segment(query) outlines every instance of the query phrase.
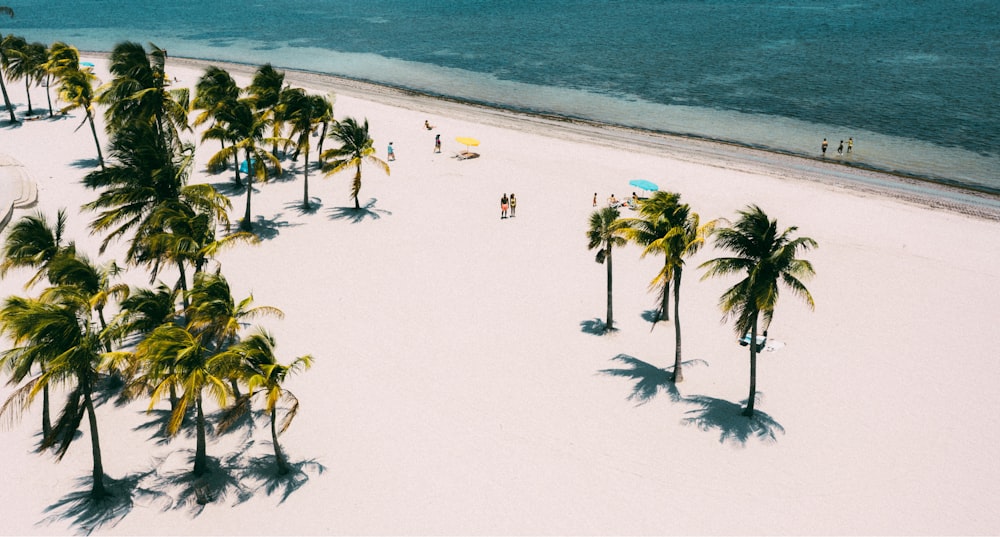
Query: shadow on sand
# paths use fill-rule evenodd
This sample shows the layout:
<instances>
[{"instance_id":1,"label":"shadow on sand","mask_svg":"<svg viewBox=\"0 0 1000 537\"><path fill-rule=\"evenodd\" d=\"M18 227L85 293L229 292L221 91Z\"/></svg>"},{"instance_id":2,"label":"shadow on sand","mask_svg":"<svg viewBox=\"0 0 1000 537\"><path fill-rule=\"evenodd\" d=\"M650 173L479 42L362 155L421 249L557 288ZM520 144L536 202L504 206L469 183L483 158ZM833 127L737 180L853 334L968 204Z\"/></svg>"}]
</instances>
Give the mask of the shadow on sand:
<instances>
[{"instance_id":1,"label":"shadow on sand","mask_svg":"<svg viewBox=\"0 0 1000 537\"><path fill-rule=\"evenodd\" d=\"M671 402L696 407L686 411L681 423L685 425L696 425L701 431L719 433L719 442L743 446L753 437L765 443L773 443L777 441L777 434L785 432L784 428L768 414L756 409L752 418L742 414L747 402L736 403L708 396L698 395L687 397L682 396L673 380L671 368L660 368L632 356L620 354L611 359L625 364L630 367L625 368L600 370L600 373L612 376L631 379L635 381L627 400L636 401L638 405L645 404L657 396L661 391L667 394ZM697 365L708 365L704 360L683 361L682 366Z\"/></svg>"},{"instance_id":2,"label":"shadow on sand","mask_svg":"<svg viewBox=\"0 0 1000 537\"><path fill-rule=\"evenodd\" d=\"M297 224L292 224L282 218L283 214L279 213L270 219L265 219L262 215L257 215L254 221L252 222L250 231L256 235L260 240L271 240L275 238L279 235L282 228L287 228Z\"/></svg>"},{"instance_id":3,"label":"shadow on sand","mask_svg":"<svg viewBox=\"0 0 1000 537\"><path fill-rule=\"evenodd\" d=\"M81 169L95 169L95 170L100 168L100 161L96 158L85 158L81 159L78 159L72 162L71 166Z\"/></svg>"},{"instance_id":4,"label":"shadow on sand","mask_svg":"<svg viewBox=\"0 0 1000 537\"><path fill-rule=\"evenodd\" d=\"M582 332L599 336L615 332L618 329L612 328L608 329L604 321L599 318L585 320L580 322L581 330Z\"/></svg>"},{"instance_id":5,"label":"shadow on sand","mask_svg":"<svg viewBox=\"0 0 1000 537\"><path fill-rule=\"evenodd\" d=\"M287 210L293 211L300 215L315 214L322 206L322 200L318 197L310 197L308 204L304 204L299 200L286 203L284 206Z\"/></svg>"},{"instance_id":6,"label":"shadow on sand","mask_svg":"<svg viewBox=\"0 0 1000 537\"><path fill-rule=\"evenodd\" d=\"M384 215L393 215L390 211L375 208L375 204L377 203L377 199L373 198L359 208L349 207L336 207L328 210L328 218L331 220L349 220L353 223L359 223L366 219L370 219L375 220L379 219Z\"/></svg>"},{"instance_id":7,"label":"shadow on sand","mask_svg":"<svg viewBox=\"0 0 1000 537\"><path fill-rule=\"evenodd\" d=\"M45 509L46 517L43 522L51 523L63 520L69 521L71 525L87 535L105 526L115 526L131 512L137 500L141 500L145 504L160 503L164 512L173 504L168 495L154 489L140 487L141 482L155 473L155 469L142 473L132 474L116 480L105 475L104 482L107 494L104 498L96 499L91 496L92 479L89 474L76 480L78 489L67 494Z\"/></svg>"},{"instance_id":8,"label":"shadow on sand","mask_svg":"<svg viewBox=\"0 0 1000 537\"><path fill-rule=\"evenodd\" d=\"M684 403L698 407L685 413L691 417L684 418L683 423L696 426L703 431L718 431L720 435L720 443L733 442L744 446L752 436L766 443L777 442L776 433L784 433L784 428L767 413L755 409L752 418L742 414L747 402L743 401L739 404L724 400L706 396L692 396L684 399Z\"/></svg>"}]
</instances>

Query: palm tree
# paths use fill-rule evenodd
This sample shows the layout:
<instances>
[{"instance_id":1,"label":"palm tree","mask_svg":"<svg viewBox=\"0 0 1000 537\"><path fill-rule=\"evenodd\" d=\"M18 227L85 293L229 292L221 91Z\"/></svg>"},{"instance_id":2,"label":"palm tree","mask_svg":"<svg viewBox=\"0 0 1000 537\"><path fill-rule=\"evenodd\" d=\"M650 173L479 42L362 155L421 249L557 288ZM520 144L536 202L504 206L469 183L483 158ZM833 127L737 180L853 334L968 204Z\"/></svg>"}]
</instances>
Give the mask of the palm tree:
<instances>
[{"instance_id":1,"label":"palm tree","mask_svg":"<svg viewBox=\"0 0 1000 537\"><path fill-rule=\"evenodd\" d=\"M253 306L254 296L250 295L237 303L232 296L228 280L218 272L212 273L202 272L195 275L195 280L190 293L191 306L187 309L188 329L199 335L207 348L214 352L223 352L239 340L239 331L245 321L264 315L271 315L280 319L285 316L280 309L268 306ZM235 377L230 384L234 393L238 398L240 394Z\"/></svg>"},{"instance_id":2,"label":"palm tree","mask_svg":"<svg viewBox=\"0 0 1000 537\"><path fill-rule=\"evenodd\" d=\"M135 360L148 365L145 374L141 376L138 382L153 385L149 410L151 411L163 396L173 387L180 388L182 393L172 411L166 430L169 435L175 435L180 429L188 409L193 405L196 416L196 450L193 472L195 476L201 476L208 472L206 441L206 422L203 406L203 400L206 389L220 407L225 407L228 396L224 376L226 372L216 358L216 354L207 349L201 338L184 327L171 324L163 324L154 329L147 337L138 344L135 355Z\"/></svg>"},{"instance_id":3,"label":"palm tree","mask_svg":"<svg viewBox=\"0 0 1000 537\"><path fill-rule=\"evenodd\" d=\"M2 70L0 70L0 89L2 92L5 106L10 116L10 123L18 123L4 83L4 75ZM6 42L8 38L12 38L12 35L4 36L0 33L0 65L3 69L7 68ZM13 18L15 13L9 6L0 6L0 15L7 15Z\"/></svg>"},{"instance_id":4,"label":"palm tree","mask_svg":"<svg viewBox=\"0 0 1000 537\"><path fill-rule=\"evenodd\" d=\"M166 89L169 83L165 68L167 52L150 43L151 50L148 54L142 45L132 42L123 42L115 45L110 57L110 69L114 79L100 88L98 101L108 107L105 113L107 127L110 133L115 133L130 123L143 122L152 126L159 140L163 140L165 152L171 146L178 150L181 146L179 131L190 130L187 114L190 94L186 88L172 90Z\"/></svg>"},{"instance_id":5,"label":"palm tree","mask_svg":"<svg viewBox=\"0 0 1000 537\"><path fill-rule=\"evenodd\" d=\"M298 357L287 365L278 363L274 351L275 339L263 329L258 329L246 339L233 346L225 353L224 358L237 365L239 373L248 386L248 393L236 399L235 403L227 411L220 422L219 429L224 431L250 411L250 402L256 395L262 395L265 399L265 410L270 418L270 429L278 474L285 475L289 473L290 469L278 441L278 435L287 430L297 413L299 406L298 399L283 386L289 375L311 367L314 358L308 355ZM290 404L279 429L277 424L278 404L281 400Z\"/></svg>"},{"instance_id":6,"label":"palm tree","mask_svg":"<svg viewBox=\"0 0 1000 537\"><path fill-rule=\"evenodd\" d=\"M51 99L51 93L50 89L53 82L53 78L61 81L64 75L72 72L76 72L80 70L79 59L79 51L74 47L63 42L56 41L47 49L45 62L41 67L42 75L44 79L49 107L50 117L54 115Z\"/></svg>"},{"instance_id":7,"label":"palm tree","mask_svg":"<svg viewBox=\"0 0 1000 537\"><path fill-rule=\"evenodd\" d=\"M93 84L97 77L88 69L77 69L62 72L60 76L61 83L59 93L59 98L68 105L59 111L64 114L79 107L85 112L85 120L89 122L90 127L95 143L101 169L106 169L100 143L95 126L93 105L95 96Z\"/></svg>"},{"instance_id":8,"label":"palm tree","mask_svg":"<svg viewBox=\"0 0 1000 537\"><path fill-rule=\"evenodd\" d=\"M664 255L664 266L650 285L661 288L663 300L662 306L665 313L668 302L667 300L671 279L673 283L674 303L675 352L673 374L673 382L683 382L682 363L681 329L679 314L680 287L686 257L694 255L704 245L706 237L716 228L717 220L701 225L699 215L691 211L689 205L680 203L680 194L658 192L640 205L640 213L644 218L627 220L629 228L626 232L630 238L645 246L642 254L643 258L650 253L658 253Z\"/></svg>"},{"instance_id":9,"label":"palm tree","mask_svg":"<svg viewBox=\"0 0 1000 537\"><path fill-rule=\"evenodd\" d=\"M23 217L14 224L9 231L3 246L3 259L0 263L0 276L5 276L10 269L21 267L37 269L36 273L30 278L25 287L31 287L43 277L48 275L48 268L53 259L67 248L62 242L66 224L66 209L60 209L57 213L56 222L51 226L44 214L40 212Z\"/></svg>"},{"instance_id":10,"label":"palm tree","mask_svg":"<svg viewBox=\"0 0 1000 537\"><path fill-rule=\"evenodd\" d=\"M194 98L191 103L192 110L202 110L192 121L192 126L199 126L211 120L215 126L219 110L233 106L241 94L241 90L228 72L223 69L210 65L196 84ZM238 155L234 155L234 163L237 169L236 184L242 184L239 178L239 169ZM224 150L227 139L220 136L219 140ZM221 165L216 171L221 171Z\"/></svg>"},{"instance_id":11,"label":"palm tree","mask_svg":"<svg viewBox=\"0 0 1000 537\"><path fill-rule=\"evenodd\" d=\"M245 231L251 231L251 202L254 180L262 182L267 180L266 163L271 163L277 174L281 172L280 161L272 154L261 146L266 143L286 142L285 138L274 138L265 136L273 123L270 112L253 110L251 99L241 99L232 106L218 110L216 117L218 124L206 130L203 137L207 139L230 139L233 143L213 155L208 162L208 166L217 166L242 152L248 165L246 184L247 197L245 213L239 228Z\"/></svg>"},{"instance_id":12,"label":"palm tree","mask_svg":"<svg viewBox=\"0 0 1000 537\"><path fill-rule=\"evenodd\" d=\"M796 258L797 253L817 247L817 243L809 237L792 238L798 227L789 227L779 234L776 220L771 220L756 204L739 211L740 218L734 226L716 229L715 246L732 252L735 256L712 259L699 266L708 269L702 278L744 273L745 277L732 287L725 291L720 299L720 305L724 313L723 321L733 318L737 335L741 338L749 334L750 362L750 389L747 407L742 414L753 417L756 394L756 364L758 327L762 317L765 335L771 321L779 295L779 282L790 289L792 293L804 299L810 308L814 308L814 300L801 280L814 275L814 269L809 261Z\"/></svg>"},{"instance_id":13,"label":"palm tree","mask_svg":"<svg viewBox=\"0 0 1000 537\"><path fill-rule=\"evenodd\" d=\"M0 330L11 335L16 346L3 354L3 360L15 371L10 382L19 383L27 377L34 362L44 362L49 366L43 373L30 379L10 396L0 410L0 415L26 408L38 393L50 385L72 383L72 387L55 426L43 439L42 448L56 446L58 458L62 459L77 434L85 413L88 418L93 462L91 498L102 499L107 493L103 483L104 476L95 406L92 396L102 356L102 340L99 332L90 319L88 300L71 288L55 287L42 294L42 299L8 298L0 312Z\"/></svg>"},{"instance_id":14,"label":"palm tree","mask_svg":"<svg viewBox=\"0 0 1000 537\"><path fill-rule=\"evenodd\" d=\"M283 92L283 103L284 113L291 126L291 135L294 139L296 151L292 158L296 160L300 152L304 151L305 159L303 168L304 172L304 189L302 207L307 210L310 206L309 197L309 159L311 147L311 134L322 121L326 117L332 114L332 106L326 98L320 95L308 95L300 87Z\"/></svg>"},{"instance_id":15,"label":"palm tree","mask_svg":"<svg viewBox=\"0 0 1000 537\"><path fill-rule=\"evenodd\" d=\"M281 95L284 85L285 72L275 70L271 64L267 63L257 69L251 83L247 88L250 101L255 111L261 113L268 113L273 120L271 126L273 130L271 136L276 139L280 138L282 127L283 118L279 111L279 105L281 101ZM272 152L276 157L278 142L273 141Z\"/></svg>"},{"instance_id":16,"label":"palm tree","mask_svg":"<svg viewBox=\"0 0 1000 537\"><path fill-rule=\"evenodd\" d=\"M369 127L367 119L360 126L355 119L349 117L334 124L328 136L339 143L340 147L328 149L319 155L323 163L322 171L328 176L353 168L355 172L351 192L355 202L355 209L360 209L358 197L362 182L362 164L366 162L380 168L389 176L390 171L389 164L375 156L374 141L369 135Z\"/></svg>"},{"instance_id":17,"label":"palm tree","mask_svg":"<svg viewBox=\"0 0 1000 537\"><path fill-rule=\"evenodd\" d=\"M110 146L110 165L105 169L92 172L84 176L84 183L87 187L101 190L97 199L84 205L85 209L101 211L90 227L95 232L110 231L102 243L100 251L103 252L111 241L136 228L138 237L144 236L143 225L154 209L163 203L180 199L190 165L190 155L165 151L155 127L145 122L133 122L124 125L113 134Z\"/></svg>"},{"instance_id":18,"label":"palm tree","mask_svg":"<svg viewBox=\"0 0 1000 537\"><path fill-rule=\"evenodd\" d=\"M37 269L36 273L26 282L25 289L33 286L44 276L48 276L50 264L58 257L75 248L71 245L65 246L62 241L66 223L65 210L59 210L54 226L49 224L43 213L39 212L33 215L25 216L12 226L5 240L3 248L3 260L0 264L0 276L5 276L11 268L21 267ZM43 389L42 424L43 437L49 435L51 430L49 387L44 385ZM45 361L40 359L37 364L44 373L46 365Z\"/></svg>"},{"instance_id":19,"label":"palm tree","mask_svg":"<svg viewBox=\"0 0 1000 537\"><path fill-rule=\"evenodd\" d=\"M624 220L627 226L625 233L628 239L644 247L642 257L652 254L664 255L664 267L650 284L650 289L657 289L660 301L660 305L657 314L657 320L669 320L669 303L671 278L669 266L670 260L665 249L668 245L664 239L673 227L672 223L668 218L676 208L679 202L679 194L662 191L657 191L650 198L641 202L639 208L640 218L629 218Z\"/></svg>"},{"instance_id":20,"label":"palm tree","mask_svg":"<svg viewBox=\"0 0 1000 537\"><path fill-rule=\"evenodd\" d=\"M30 87L37 82L34 77L37 71L36 66L36 53L38 47L45 47L40 43L29 44L23 37L9 35L4 40L3 47L4 51L3 56L4 68L9 79L13 81L24 80L28 107L27 115L33 115L34 111L31 99Z\"/></svg>"},{"instance_id":21,"label":"palm tree","mask_svg":"<svg viewBox=\"0 0 1000 537\"><path fill-rule=\"evenodd\" d=\"M590 228L587 233L588 239L588 249L592 250L598 248L595 260L599 263L605 264L607 268L607 314L604 328L605 332L613 330L612 285L612 248L623 246L628 242L624 235L626 227L625 222L619 219L619 211L611 206L591 213L590 222Z\"/></svg>"}]
</instances>

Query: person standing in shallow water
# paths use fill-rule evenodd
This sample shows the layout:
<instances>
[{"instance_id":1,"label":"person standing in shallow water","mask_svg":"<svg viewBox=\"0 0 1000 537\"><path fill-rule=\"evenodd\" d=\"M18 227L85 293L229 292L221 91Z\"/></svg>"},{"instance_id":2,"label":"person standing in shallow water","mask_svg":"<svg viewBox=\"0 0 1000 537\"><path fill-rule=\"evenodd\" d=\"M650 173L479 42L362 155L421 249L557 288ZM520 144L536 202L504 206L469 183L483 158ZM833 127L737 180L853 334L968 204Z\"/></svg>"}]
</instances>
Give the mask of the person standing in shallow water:
<instances>
[{"instance_id":1,"label":"person standing in shallow water","mask_svg":"<svg viewBox=\"0 0 1000 537\"><path fill-rule=\"evenodd\" d=\"M511 193L509 200L509 204L510 212L509 216L512 218L516 216L516 201L515 194Z\"/></svg>"},{"instance_id":2,"label":"person standing in shallow water","mask_svg":"<svg viewBox=\"0 0 1000 537\"><path fill-rule=\"evenodd\" d=\"M844 142L845 141L841 140L837 150L839 156L843 154L844 146Z\"/></svg>"},{"instance_id":3,"label":"person standing in shallow water","mask_svg":"<svg viewBox=\"0 0 1000 537\"><path fill-rule=\"evenodd\" d=\"M822 142L821 147L822 155L825 157L826 152L828 147L828 143L826 138L824 138Z\"/></svg>"},{"instance_id":4,"label":"person standing in shallow water","mask_svg":"<svg viewBox=\"0 0 1000 537\"><path fill-rule=\"evenodd\" d=\"M847 152L848 154L852 153L853 145L853 138L849 137L847 145Z\"/></svg>"},{"instance_id":5,"label":"person standing in shallow water","mask_svg":"<svg viewBox=\"0 0 1000 537\"><path fill-rule=\"evenodd\" d=\"M509 200L505 192L500 200L501 206L501 219L506 219L509 206Z\"/></svg>"}]
</instances>

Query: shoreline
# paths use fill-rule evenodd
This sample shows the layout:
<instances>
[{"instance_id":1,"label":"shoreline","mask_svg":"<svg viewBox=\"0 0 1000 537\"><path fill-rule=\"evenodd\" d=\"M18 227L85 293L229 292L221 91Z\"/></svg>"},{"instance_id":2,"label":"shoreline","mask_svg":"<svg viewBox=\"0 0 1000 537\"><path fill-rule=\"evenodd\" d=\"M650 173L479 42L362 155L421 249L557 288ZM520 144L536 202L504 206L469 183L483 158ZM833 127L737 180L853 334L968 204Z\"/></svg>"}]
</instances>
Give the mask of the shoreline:
<instances>
[{"instance_id":1,"label":"shoreline","mask_svg":"<svg viewBox=\"0 0 1000 537\"><path fill-rule=\"evenodd\" d=\"M863 195L877 195L936 209L941 209L1000 222L1000 190L980 188L944 178L927 177L856 163L849 163L745 144L739 142L664 131L659 131L555 114L521 110L334 74L276 66L286 73L286 79L304 87L319 88L388 105L460 117L505 128L535 127L587 143L649 154L665 150L673 157L689 162L738 170L792 180L804 180L850 190ZM213 64L244 76L252 76L257 64L179 56L170 56L167 63L175 62L183 67L200 69ZM111 52L81 50L79 54L108 59Z\"/></svg>"},{"instance_id":2,"label":"shoreline","mask_svg":"<svg viewBox=\"0 0 1000 537\"><path fill-rule=\"evenodd\" d=\"M507 128L533 126L593 144L652 154L666 149L673 157L690 162L718 166L782 178L813 181L866 194L880 195L933 208L940 208L1000 222L1000 190L963 184L945 178L927 177L856 163L849 163L745 144L739 142L664 131L659 131L561 115L516 109L334 74L274 66L286 72L287 79L305 87L328 88L332 91L393 106L459 116ZM214 64L249 77L258 66L253 64L198 58L172 56L167 60L194 69ZM98 51L80 51L107 59L110 53Z\"/></svg>"}]
</instances>

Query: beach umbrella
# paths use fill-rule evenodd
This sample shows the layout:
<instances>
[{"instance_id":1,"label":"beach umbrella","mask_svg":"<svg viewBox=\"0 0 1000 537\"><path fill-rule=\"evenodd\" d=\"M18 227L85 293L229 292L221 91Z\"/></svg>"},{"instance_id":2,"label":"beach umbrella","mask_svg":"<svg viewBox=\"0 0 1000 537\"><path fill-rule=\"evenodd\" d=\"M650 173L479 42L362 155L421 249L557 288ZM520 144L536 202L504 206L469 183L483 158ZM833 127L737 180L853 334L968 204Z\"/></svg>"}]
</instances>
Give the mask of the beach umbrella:
<instances>
[{"instance_id":1,"label":"beach umbrella","mask_svg":"<svg viewBox=\"0 0 1000 537\"><path fill-rule=\"evenodd\" d=\"M456 141L466 146L467 148L466 153L470 152L470 146L478 146L480 142L477 139L469 137L456 137Z\"/></svg>"},{"instance_id":2,"label":"beach umbrella","mask_svg":"<svg viewBox=\"0 0 1000 537\"><path fill-rule=\"evenodd\" d=\"M641 179L634 179L629 182L630 185L641 189L647 191L651 192L655 192L659 189L658 185L647 180Z\"/></svg>"},{"instance_id":3,"label":"beach umbrella","mask_svg":"<svg viewBox=\"0 0 1000 537\"><path fill-rule=\"evenodd\" d=\"M247 160L243 160L240 165L240 172L244 173L248 173L251 165L252 167L255 163L255 159L251 158L249 162L249 166Z\"/></svg>"}]
</instances>

